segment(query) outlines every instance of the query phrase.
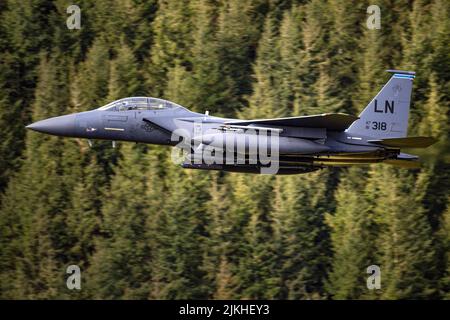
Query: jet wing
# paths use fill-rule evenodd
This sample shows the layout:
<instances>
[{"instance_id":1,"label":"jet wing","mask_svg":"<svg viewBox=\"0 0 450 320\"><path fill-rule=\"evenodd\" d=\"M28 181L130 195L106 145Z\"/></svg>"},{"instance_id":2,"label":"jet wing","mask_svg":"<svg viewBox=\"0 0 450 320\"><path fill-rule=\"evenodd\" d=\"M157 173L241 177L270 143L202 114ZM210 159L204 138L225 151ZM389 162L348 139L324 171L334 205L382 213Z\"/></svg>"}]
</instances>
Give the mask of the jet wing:
<instances>
[{"instance_id":1,"label":"jet wing","mask_svg":"<svg viewBox=\"0 0 450 320\"><path fill-rule=\"evenodd\" d=\"M343 131L349 127L355 120L359 119L358 117L341 113L329 113L325 114L307 116L291 117L269 119L262 119L235 121L225 122L226 125L268 125L281 127L284 126L303 127L310 128L325 128L331 131Z\"/></svg>"}]
</instances>

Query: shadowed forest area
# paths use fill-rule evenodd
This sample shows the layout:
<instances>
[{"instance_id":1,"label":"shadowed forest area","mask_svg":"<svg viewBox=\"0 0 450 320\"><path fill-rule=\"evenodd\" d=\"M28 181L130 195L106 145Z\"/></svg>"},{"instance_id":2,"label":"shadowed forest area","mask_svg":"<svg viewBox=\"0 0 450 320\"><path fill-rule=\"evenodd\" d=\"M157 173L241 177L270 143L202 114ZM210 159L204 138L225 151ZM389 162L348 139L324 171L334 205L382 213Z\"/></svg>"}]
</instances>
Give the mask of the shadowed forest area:
<instances>
[{"instance_id":1,"label":"shadowed forest area","mask_svg":"<svg viewBox=\"0 0 450 320\"><path fill-rule=\"evenodd\" d=\"M450 299L450 170L448 149L450 78L450 2L445 0L422 1L274 0L90 0L3 0L0 6L0 299ZM121 142L113 149L110 142L95 141L91 149L86 140L54 137L25 130L26 124L49 117L97 108L111 101L128 96L152 96L171 100L192 110L225 117L267 118L341 112L357 115L390 77L386 69L416 70L408 135L430 135L438 138L440 142L420 153L423 163L422 169L408 170L381 164L361 167L325 169L302 175L285 176L253 175L182 169L170 161L171 148ZM66 267L78 264L82 277L82 290L68 290ZM76 3L81 9L81 29L68 30L66 7ZM381 29L369 30L366 26L368 5L377 4L381 9ZM381 290L368 290L366 284L370 264L381 267Z\"/></svg>"}]
</instances>

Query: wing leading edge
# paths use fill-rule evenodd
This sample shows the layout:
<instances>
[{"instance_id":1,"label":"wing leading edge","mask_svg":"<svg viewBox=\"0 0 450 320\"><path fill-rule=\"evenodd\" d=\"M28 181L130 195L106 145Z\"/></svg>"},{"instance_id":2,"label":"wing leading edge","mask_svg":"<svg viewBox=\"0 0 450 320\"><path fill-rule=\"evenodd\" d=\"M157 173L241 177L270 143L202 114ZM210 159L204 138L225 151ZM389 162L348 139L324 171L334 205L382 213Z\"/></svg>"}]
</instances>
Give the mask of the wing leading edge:
<instances>
[{"instance_id":1,"label":"wing leading edge","mask_svg":"<svg viewBox=\"0 0 450 320\"><path fill-rule=\"evenodd\" d=\"M314 128L325 128L331 131L343 131L347 128L360 117L341 113L327 113L325 114L306 116L292 117L269 119L263 119L247 120L226 122L225 125L244 125L246 126L254 124L259 125L286 126Z\"/></svg>"}]
</instances>

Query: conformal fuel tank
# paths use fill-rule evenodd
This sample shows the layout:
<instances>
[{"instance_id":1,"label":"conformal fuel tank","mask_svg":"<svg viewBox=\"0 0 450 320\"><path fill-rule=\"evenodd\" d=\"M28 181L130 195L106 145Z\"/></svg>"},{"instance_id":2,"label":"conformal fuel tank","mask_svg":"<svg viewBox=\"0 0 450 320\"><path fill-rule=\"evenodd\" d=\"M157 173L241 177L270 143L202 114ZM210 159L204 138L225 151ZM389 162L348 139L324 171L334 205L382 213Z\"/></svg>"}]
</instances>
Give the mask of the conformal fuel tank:
<instances>
[{"instance_id":1,"label":"conformal fuel tank","mask_svg":"<svg viewBox=\"0 0 450 320\"><path fill-rule=\"evenodd\" d=\"M330 148L324 145L305 139L290 137L285 137L276 135L252 134L237 132L220 132L213 134L207 134L194 138L194 140L200 143L231 152L235 151L242 154L254 154L264 152L272 153L277 151L281 154L314 154L328 151Z\"/></svg>"}]
</instances>

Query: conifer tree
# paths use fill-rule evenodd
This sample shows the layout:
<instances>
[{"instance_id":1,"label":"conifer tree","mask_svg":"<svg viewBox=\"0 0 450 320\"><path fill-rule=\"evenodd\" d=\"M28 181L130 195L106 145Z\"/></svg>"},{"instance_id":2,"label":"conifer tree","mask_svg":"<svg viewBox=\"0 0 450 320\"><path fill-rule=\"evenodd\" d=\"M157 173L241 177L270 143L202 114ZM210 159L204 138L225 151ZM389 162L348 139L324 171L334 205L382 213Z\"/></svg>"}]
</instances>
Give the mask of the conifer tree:
<instances>
[{"instance_id":1,"label":"conifer tree","mask_svg":"<svg viewBox=\"0 0 450 320\"><path fill-rule=\"evenodd\" d=\"M231 206L232 201L230 195L231 189L225 178L220 176L220 174L213 174L210 189L210 198L206 206L206 212L208 219L206 225L207 238L205 243L204 264L203 268L206 273L206 278L209 283L211 297L217 299L230 299L235 297L235 292L236 282L232 273L232 266L228 260L227 256L231 244L229 238L231 230L232 219L230 219L229 211Z\"/></svg>"},{"instance_id":2,"label":"conifer tree","mask_svg":"<svg viewBox=\"0 0 450 320\"><path fill-rule=\"evenodd\" d=\"M234 299L243 297L243 291L252 285L251 278L251 273L257 270L257 266L246 265L247 260L252 253L252 249L249 243L249 239L246 231L249 227L252 215L255 216L255 225L257 222L258 205L254 187L251 182L253 178L240 174L231 174L226 179L229 190L227 197L230 204L226 214L224 215L225 224L221 223L225 228L221 227L222 238L226 241L222 246L223 254L215 259L220 261L221 274L216 276L225 276L231 281L226 285L223 278L217 278L217 297L231 295ZM251 296L251 292L247 291L247 297ZM243 281L243 276L247 279L245 283ZM213 223L210 227L214 227Z\"/></svg>"},{"instance_id":3,"label":"conifer tree","mask_svg":"<svg viewBox=\"0 0 450 320\"><path fill-rule=\"evenodd\" d=\"M327 19L324 21L322 13L327 9L323 1L319 0L314 0L301 7L304 11L304 19L300 14L301 34L301 41L302 45L299 54L299 61L298 72L294 74L300 80L298 85L299 91L295 96L299 105L299 110L302 115L311 114L316 114L322 112L321 107L316 104L314 85L318 78L318 64L325 61L327 52L326 47L326 42L329 26Z\"/></svg>"},{"instance_id":4,"label":"conifer tree","mask_svg":"<svg viewBox=\"0 0 450 320\"><path fill-rule=\"evenodd\" d=\"M235 98L228 101L228 107L234 110L237 110L247 103L244 100L244 95L249 95L251 92L251 64L254 58L254 54L263 21L258 13L254 9L257 1L246 1L232 0L228 1L222 1L218 19L218 30L217 37L219 44L219 49L221 65L221 71L228 88L227 93L229 97Z\"/></svg>"},{"instance_id":5,"label":"conifer tree","mask_svg":"<svg viewBox=\"0 0 450 320\"><path fill-rule=\"evenodd\" d=\"M138 69L136 59L130 48L123 43L117 51L117 56L111 63L111 67L108 91L108 100L113 100L131 96L135 96L144 95L141 78Z\"/></svg>"},{"instance_id":6,"label":"conifer tree","mask_svg":"<svg viewBox=\"0 0 450 320\"><path fill-rule=\"evenodd\" d=\"M412 70L416 72L417 76L414 81L415 87L412 97L414 101L423 101L425 93L427 81L429 78L431 70L432 71L425 56L429 54L431 47L429 34L431 34L430 25L427 18L423 13L428 11L426 2L422 0L418 0L413 3L412 10L409 11L405 29L402 33L402 45L404 46L402 64L406 70ZM413 124L417 123L416 109L412 109L412 116Z\"/></svg>"},{"instance_id":7,"label":"conifer tree","mask_svg":"<svg viewBox=\"0 0 450 320\"><path fill-rule=\"evenodd\" d=\"M151 49L151 53L150 60L148 64L148 75L146 83L147 89L153 96L162 96L165 90L168 78L167 75L168 71L175 66L175 62L180 62L183 66L189 60L192 37L191 31L193 24L191 19L192 15L191 5L188 1L166 0L162 1L158 1L158 7L154 21L152 23L152 27L154 40Z\"/></svg>"},{"instance_id":8,"label":"conifer tree","mask_svg":"<svg viewBox=\"0 0 450 320\"><path fill-rule=\"evenodd\" d=\"M73 80L71 83L71 98L74 109L78 112L100 107L107 102L106 98L108 93L108 83L110 75L109 60L110 55L108 46L103 39L97 38L89 49L85 60L78 65L73 75Z\"/></svg>"},{"instance_id":9,"label":"conifer tree","mask_svg":"<svg viewBox=\"0 0 450 320\"><path fill-rule=\"evenodd\" d=\"M359 67L357 87L353 98L354 104L354 112L359 113L368 105L371 100L382 87L387 77L385 70L388 69L386 63L383 59L386 48L383 35L380 30L374 29L372 30L365 27L363 33L360 46L362 51L362 55L358 62Z\"/></svg>"},{"instance_id":10,"label":"conifer tree","mask_svg":"<svg viewBox=\"0 0 450 320\"><path fill-rule=\"evenodd\" d=\"M209 199L207 176L207 172L190 171L182 172L180 168L174 168L170 174L170 185L164 196L164 202L157 217L155 229L158 233L155 240L155 254L152 266L152 290L151 297L161 299L199 299L208 297L208 291L206 273L203 268L203 255L205 244L205 206Z\"/></svg>"},{"instance_id":11,"label":"conifer tree","mask_svg":"<svg viewBox=\"0 0 450 320\"><path fill-rule=\"evenodd\" d=\"M421 173L416 177L412 174L405 171L384 166L383 170L377 168L371 175L369 179L374 180L378 187L374 196L376 200L374 214L380 230L377 242L379 252L380 266L382 274L382 298L389 299L420 299L436 297L435 267L436 259L431 228L422 203L428 180L427 173ZM388 189L385 185L386 181L390 181Z\"/></svg>"},{"instance_id":12,"label":"conifer tree","mask_svg":"<svg viewBox=\"0 0 450 320\"><path fill-rule=\"evenodd\" d=\"M285 12L281 21L279 34L278 45L280 52L280 75L281 79L279 84L280 98L280 104L285 104L287 107L287 115L292 116L300 116L299 95L304 85L300 79L303 57L302 22L304 18L303 6L295 6L290 10Z\"/></svg>"},{"instance_id":13,"label":"conifer tree","mask_svg":"<svg viewBox=\"0 0 450 320\"><path fill-rule=\"evenodd\" d=\"M318 299L324 297L323 284L326 278L326 270L329 263L328 257L330 253L328 249L330 245L324 218L325 212L333 208L330 192L327 188L326 182L329 178L327 172L318 172L302 178L291 176L277 178L275 205L273 214L275 223L276 239L280 256L279 266L282 282L282 291L281 298L294 299Z\"/></svg>"},{"instance_id":14,"label":"conifer tree","mask_svg":"<svg viewBox=\"0 0 450 320\"><path fill-rule=\"evenodd\" d=\"M79 176L73 191L71 207L67 211L67 228L73 244L68 255L73 262L80 266L81 270L86 270L90 264L92 256L95 251L95 244L101 235L101 223L103 219L101 210L102 208L102 200L106 197L105 192L106 178L103 174L102 169L96 159L95 155L91 156L87 156L85 161L89 161L83 171ZM92 149L88 152L94 153Z\"/></svg>"},{"instance_id":15,"label":"conifer tree","mask_svg":"<svg viewBox=\"0 0 450 320\"><path fill-rule=\"evenodd\" d=\"M447 208L442 216L440 235L441 238L444 256L444 268L443 276L441 280L441 289L442 295L444 299L450 299L450 196L447 202Z\"/></svg>"},{"instance_id":16,"label":"conifer tree","mask_svg":"<svg viewBox=\"0 0 450 320\"><path fill-rule=\"evenodd\" d=\"M190 108L191 99L189 98L190 92L188 92L189 88L188 83L188 73L185 68L180 63L176 63L174 67L171 67L168 71L168 75L169 79L166 85L164 93L164 97L174 102L187 107Z\"/></svg>"},{"instance_id":17,"label":"conifer tree","mask_svg":"<svg viewBox=\"0 0 450 320\"><path fill-rule=\"evenodd\" d=\"M151 181L145 174L148 164L144 147L139 145L135 147L128 143L121 146L122 158L115 169L115 175L111 182L110 189L106 195L102 210L103 220L101 226L101 231L104 235L97 243L96 253L92 259L92 266L88 272L92 279L88 284L91 290L96 298L118 299L146 299L150 292L150 267L152 252L147 240L147 220L153 218L151 214L153 211L148 202L147 191L151 190Z\"/></svg>"},{"instance_id":18,"label":"conifer tree","mask_svg":"<svg viewBox=\"0 0 450 320\"><path fill-rule=\"evenodd\" d=\"M274 177L268 177L262 176L250 178L250 184L251 192L244 196L256 198L256 205L249 214L249 220L244 229L244 237L241 250L243 255L239 260L237 268L237 272L236 276L239 280L239 294L240 298L249 299L271 299L275 298L279 295L280 285L280 279L277 270L278 253L275 250L275 243L272 218L270 212L272 207L270 201L272 193L272 184Z\"/></svg>"},{"instance_id":19,"label":"conifer tree","mask_svg":"<svg viewBox=\"0 0 450 320\"><path fill-rule=\"evenodd\" d=\"M3 1L0 25L0 124L2 131L0 142L0 192L3 192L12 173L20 168L19 158L25 146L25 127L30 121L32 112L31 107L34 96L34 91L36 87L37 73L36 69L39 63L39 52L48 50L52 47L55 16L57 15L54 4L44 0L35 0L26 3L15 0Z\"/></svg>"},{"instance_id":20,"label":"conifer tree","mask_svg":"<svg viewBox=\"0 0 450 320\"><path fill-rule=\"evenodd\" d=\"M21 169L11 186L11 190L7 191L1 211L2 216L16 217L5 226L10 230L5 235L15 236L11 231L18 230L19 238L11 243L7 252L15 252L16 256L8 264L12 269L2 270L2 274L8 276L15 295L19 297L38 298L55 298L63 296L65 267L66 262L65 257L70 248L69 241L66 231L66 219L65 210L70 202L70 193L74 186L70 171L77 175L79 165L71 155L75 148L73 141L67 141L57 137L46 136L35 133L30 133L27 139L27 154ZM68 99L69 93L67 84L68 76L66 61L56 52L50 59L42 54L39 72L39 81L36 91L33 120L37 120L64 113L69 103ZM71 171L67 170L71 162Z\"/></svg>"},{"instance_id":21,"label":"conifer tree","mask_svg":"<svg viewBox=\"0 0 450 320\"><path fill-rule=\"evenodd\" d=\"M214 114L221 115L229 115L233 112L228 105L228 101L233 98L227 93L228 87L227 82L222 73L222 65L227 62L220 60L220 56L219 43L217 39L217 23L216 23L218 12L216 1L193 1L192 9L195 16L194 24L192 52L192 58L190 59L191 71L187 78L185 85L188 87L184 89L186 95L187 105L191 107L194 111L201 112L207 110Z\"/></svg>"},{"instance_id":22,"label":"conifer tree","mask_svg":"<svg viewBox=\"0 0 450 320\"><path fill-rule=\"evenodd\" d=\"M432 74L429 81L429 93L428 97L427 102L424 108L425 113L423 118L420 123L418 131L421 135L435 137L439 139L445 139L448 131L448 117L446 112L444 112L446 104L442 98L440 92L444 92L441 90L439 90L435 74Z\"/></svg>"},{"instance_id":23,"label":"conifer tree","mask_svg":"<svg viewBox=\"0 0 450 320\"><path fill-rule=\"evenodd\" d=\"M250 107L245 109L241 112L240 117L249 118L275 118L286 114L286 102L282 100L280 95L277 90L280 86L281 78L279 73L280 55L276 34L275 25L272 18L270 16L265 20L264 31L259 42L258 55L254 69L256 81L254 91L249 101Z\"/></svg>"},{"instance_id":24,"label":"conifer tree","mask_svg":"<svg viewBox=\"0 0 450 320\"><path fill-rule=\"evenodd\" d=\"M213 296L214 299L224 300L231 299L235 298L236 296L234 292L236 286L236 282L235 277L232 273L230 264L227 259L223 254L220 258L220 262L217 274L215 292Z\"/></svg>"},{"instance_id":25,"label":"conifer tree","mask_svg":"<svg viewBox=\"0 0 450 320\"><path fill-rule=\"evenodd\" d=\"M332 214L328 214L327 221L331 229L331 239L333 247L333 261L327 286L329 292L334 299L357 299L369 297L366 282L367 275L366 270L368 266L377 264L375 248L374 217L370 209L373 205L365 200L367 199L364 189L366 181L360 177L368 170L361 168L352 168L345 172L341 178L336 193L336 211Z\"/></svg>"},{"instance_id":26,"label":"conifer tree","mask_svg":"<svg viewBox=\"0 0 450 320\"><path fill-rule=\"evenodd\" d=\"M352 95L355 89L355 54L354 50L358 45L361 32L361 22L366 20L365 12L366 6L361 2L354 3L343 0L334 0L327 3L325 9L331 13L329 31L328 36L325 36L326 45L322 53L327 57L324 64L320 66L326 70L318 70L326 73L333 85L328 85L329 96L331 96L339 102L333 111L349 113L353 111L352 99ZM326 20L322 25L327 26Z\"/></svg>"},{"instance_id":27,"label":"conifer tree","mask_svg":"<svg viewBox=\"0 0 450 320\"><path fill-rule=\"evenodd\" d=\"M430 13L431 15L431 28L432 32L428 34L431 38L431 45L433 49L432 53L430 57L426 56L422 58L425 62L429 62L429 66L434 74L436 75L436 82L443 88L441 91L445 102L449 100L450 76L450 72L449 68L450 62L450 50L448 44L450 40L450 35L448 31L450 24L450 6L448 2L441 0L436 0L431 3Z\"/></svg>"}]
</instances>

